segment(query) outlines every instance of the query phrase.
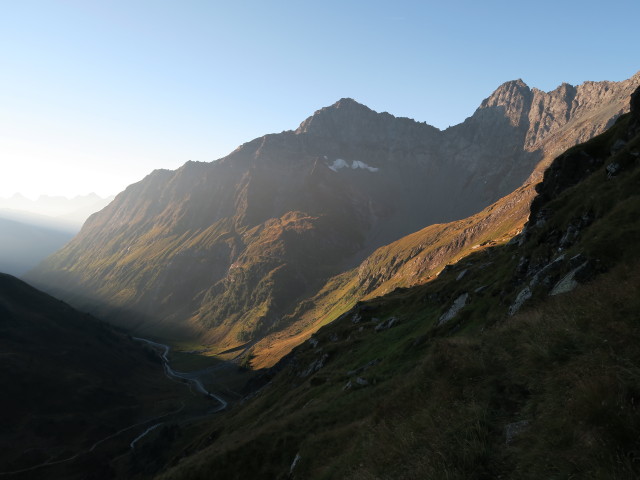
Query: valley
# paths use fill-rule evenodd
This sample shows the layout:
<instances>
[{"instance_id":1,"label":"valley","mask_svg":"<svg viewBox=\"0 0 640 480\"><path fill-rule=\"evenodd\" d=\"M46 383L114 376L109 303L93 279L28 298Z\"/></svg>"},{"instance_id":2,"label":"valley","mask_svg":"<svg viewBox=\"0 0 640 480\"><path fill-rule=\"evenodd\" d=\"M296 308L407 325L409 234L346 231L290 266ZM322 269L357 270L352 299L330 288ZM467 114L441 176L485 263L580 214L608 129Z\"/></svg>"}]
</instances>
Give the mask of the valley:
<instances>
[{"instance_id":1,"label":"valley","mask_svg":"<svg viewBox=\"0 0 640 480\"><path fill-rule=\"evenodd\" d=\"M198 479L216 475L222 478L439 478L533 478L611 475L628 479L637 474L635 397L640 388L637 351L638 221L640 94L638 74L624 82L589 82L544 93L517 81L504 83L465 123L445 131L373 111L348 98L313 114L296 131L260 137L213 164L189 162L176 171L157 171L133 185L85 223L78 236L25 277L91 314L83 313L7 274L0 277L0 324L3 360L0 380L5 387L3 449L1 477L26 478L44 471L48 478ZM558 105L572 105L558 122Z\"/></svg>"},{"instance_id":2,"label":"valley","mask_svg":"<svg viewBox=\"0 0 640 480\"><path fill-rule=\"evenodd\" d=\"M0 343L2 361L0 371L3 392L0 409L3 430L1 434L0 477L5 478L86 478L87 473L96 478L128 476L135 462L144 464L146 456L136 453L134 462L130 456L144 448L149 435L165 435L167 431L217 413L230 404L219 395L208 391L216 382L216 370L225 378L238 378L244 384L251 375L239 371L237 366L217 365L204 371L180 372L173 370L168 362L168 347L146 340L141 342L39 291L8 275L2 274L0 278Z\"/></svg>"},{"instance_id":3,"label":"valley","mask_svg":"<svg viewBox=\"0 0 640 480\"><path fill-rule=\"evenodd\" d=\"M636 39L640 2L416 2L248 2L125 0L102 2L31 0L4 2L0 19L0 300L0 480L636 480L640 475L640 80Z\"/></svg>"}]
</instances>

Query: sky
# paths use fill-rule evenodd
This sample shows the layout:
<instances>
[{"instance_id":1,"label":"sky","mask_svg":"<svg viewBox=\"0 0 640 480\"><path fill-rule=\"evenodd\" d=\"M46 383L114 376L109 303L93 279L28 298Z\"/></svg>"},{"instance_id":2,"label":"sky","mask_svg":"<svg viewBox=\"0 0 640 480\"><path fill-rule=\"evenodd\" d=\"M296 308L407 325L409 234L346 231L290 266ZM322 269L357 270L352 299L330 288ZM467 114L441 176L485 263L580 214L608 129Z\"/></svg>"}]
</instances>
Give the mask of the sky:
<instances>
[{"instance_id":1,"label":"sky","mask_svg":"<svg viewBox=\"0 0 640 480\"><path fill-rule=\"evenodd\" d=\"M189 160L212 161L225 156L241 144L268 133L294 129L313 112L348 96L376 110L423 121L442 129L461 122L475 111L481 101L505 81L521 78L529 85L549 92L564 81L575 85L587 80L624 80L640 70L636 22L640 15L640 3L636 0L610 2L574 1L380 1L176 0L24 0L2 2L0 25L0 198L19 192L35 199L39 194L73 196L95 192L103 196L116 194L157 168L175 169Z\"/></svg>"}]
</instances>

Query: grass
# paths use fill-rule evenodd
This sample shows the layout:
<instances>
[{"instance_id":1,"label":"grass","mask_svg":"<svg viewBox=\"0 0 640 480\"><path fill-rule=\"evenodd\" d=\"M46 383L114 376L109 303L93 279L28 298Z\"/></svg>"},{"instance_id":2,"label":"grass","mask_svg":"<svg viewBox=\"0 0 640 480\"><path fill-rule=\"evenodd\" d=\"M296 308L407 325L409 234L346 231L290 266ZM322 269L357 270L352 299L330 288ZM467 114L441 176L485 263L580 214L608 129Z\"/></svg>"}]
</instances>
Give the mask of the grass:
<instances>
[{"instance_id":1,"label":"grass","mask_svg":"<svg viewBox=\"0 0 640 480\"><path fill-rule=\"evenodd\" d=\"M418 318L405 322L405 330L391 329L385 335L370 333L365 341L344 339L322 349L333 359L317 374L325 379L320 384L299 378L294 371L276 378L273 386L244 407L210 424L218 440L161 478L205 478L212 469L224 478L284 478L295 455L301 454L295 478L341 478L364 479L401 478L450 478L454 479L511 478L631 478L640 474L637 462L640 388L640 352L636 347L640 338L640 298L635 294L640 288L640 263L619 267L560 299L556 297L505 322L479 336L440 337L416 346L400 340L425 321ZM360 374L373 383L360 389L344 391L348 369L363 365L376 356L383 360ZM506 444L505 426L525 419L529 424L510 444ZM301 369L314 357L312 350L301 356ZM269 458L268 462L252 460Z\"/></svg>"}]
</instances>

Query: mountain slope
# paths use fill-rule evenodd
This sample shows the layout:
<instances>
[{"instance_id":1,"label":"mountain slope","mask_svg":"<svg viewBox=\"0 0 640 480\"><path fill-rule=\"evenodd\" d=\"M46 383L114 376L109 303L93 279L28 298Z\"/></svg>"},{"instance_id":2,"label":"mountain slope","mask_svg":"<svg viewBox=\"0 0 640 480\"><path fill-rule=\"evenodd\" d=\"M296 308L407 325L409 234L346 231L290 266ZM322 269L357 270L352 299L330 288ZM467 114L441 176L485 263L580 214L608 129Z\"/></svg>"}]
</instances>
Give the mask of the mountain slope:
<instances>
[{"instance_id":1,"label":"mountain slope","mask_svg":"<svg viewBox=\"0 0 640 480\"><path fill-rule=\"evenodd\" d=\"M3 388L0 403L0 475L5 476L9 472L25 472L12 474L8 478L102 478L113 478L114 472L110 464L114 452L126 445L149 425L145 422L177 409L186 389L167 380L156 356L109 326L32 287L10 275L0 274L0 382ZM116 435L118 431L136 424L140 425ZM50 464L38 469L40 464Z\"/></svg>"},{"instance_id":2,"label":"mountain slope","mask_svg":"<svg viewBox=\"0 0 640 480\"><path fill-rule=\"evenodd\" d=\"M522 229L527 220L531 202L535 195L535 184L528 182L523 186L477 214L462 220L445 224L432 225L377 249L357 267L332 278L314 295L302 302L284 321L289 324L286 328L265 337L253 345L249 351L252 366L256 368L270 367L297 345L311 337L318 328L332 321L351 308L359 301L371 299L390 292L397 288L404 288L426 283L437 277L444 268L475 251L479 251L494 245L507 242Z\"/></svg>"},{"instance_id":3,"label":"mountain slope","mask_svg":"<svg viewBox=\"0 0 640 480\"><path fill-rule=\"evenodd\" d=\"M444 271L432 282L361 303L319 332L265 374L264 387L228 416L199 427L174 444L174 457L168 459L171 468L158 478L207 478L214 473L225 478L440 478L463 479L502 478L637 478L640 416L636 405L640 386L639 314L640 262L640 223L637 218L640 202L640 88L632 98L632 111L605 133L560 155L545 173L524 231L512 242L473 253Z\"/></svg>"},{"instance_id":4,"label":"mountain slope","mask_svg":"<svg viewBox=\"0 0 640 480\"><path fill-rule=\"evenodd\" d=\"M329 278L354 266L380 246L431 224L459 219L475 213L521 185L540 161L605 127L628 106L626 99L640 79L638 75L624 82L592 82L570 89L566 86L549 93L531 90L520 81L504 83L465 123L442 132L428 125L374 111L346 98L306 119L296 131L264 136L243 145L225 158L209 164L189 162L175 172L157 171L120 194L107 208L89 219L76 239L30 274L29 279L72 302L92 308L107 319L166 336L185 336L216 344L221 350L249 343L289 326L287 318L301 301L317 292Z\"/></svg>"}]
</instances>

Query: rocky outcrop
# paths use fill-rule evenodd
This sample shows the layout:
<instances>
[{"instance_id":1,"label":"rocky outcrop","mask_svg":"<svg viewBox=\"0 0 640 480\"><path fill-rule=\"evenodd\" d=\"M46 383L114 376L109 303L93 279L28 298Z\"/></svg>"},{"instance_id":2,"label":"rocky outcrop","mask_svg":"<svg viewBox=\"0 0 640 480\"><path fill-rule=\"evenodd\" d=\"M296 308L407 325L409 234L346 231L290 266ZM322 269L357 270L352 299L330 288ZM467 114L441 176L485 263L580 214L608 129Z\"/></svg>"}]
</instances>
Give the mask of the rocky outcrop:
<instances>
[{"instance_id":1,"label":"rocky outcrop","mask_svg":"<svg viewBox=\"0 0 640 480\"><path fill-rule=\"evenodd\" d=\"M442 314L438 320L437 325L442 325L448 322L454 318L464 307L467 303L469 297L469 293L464 293L455 299L453 303L446 312Z\"/></svg>"}]
</instances>

